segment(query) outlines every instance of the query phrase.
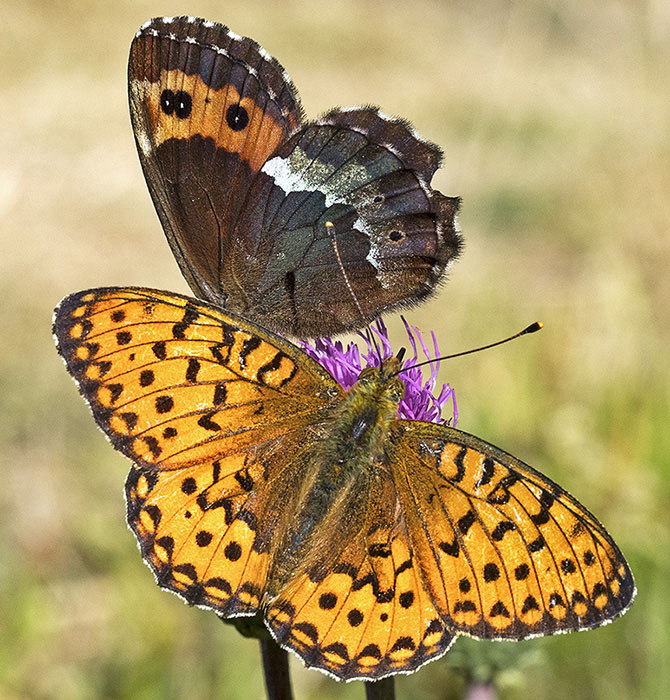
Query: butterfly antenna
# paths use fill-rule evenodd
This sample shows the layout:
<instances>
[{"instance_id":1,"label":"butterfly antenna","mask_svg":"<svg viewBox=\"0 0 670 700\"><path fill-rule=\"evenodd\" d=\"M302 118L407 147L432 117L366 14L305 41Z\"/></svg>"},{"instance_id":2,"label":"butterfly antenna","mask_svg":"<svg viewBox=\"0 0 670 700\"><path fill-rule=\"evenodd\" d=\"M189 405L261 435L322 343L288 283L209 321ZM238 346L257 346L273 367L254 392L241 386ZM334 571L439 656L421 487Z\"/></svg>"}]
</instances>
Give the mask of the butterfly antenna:
<instances>
[{"instance_id":1,"label":"butterfly antenna","mask_svg":"<svg viewBox=\"0 0 670 700\"><path fill-rule=\"evenodd\" d=\"M435 358L416 364L399 371L417 368L430 364L471 354L492 348L506 343L522 336L539 331L544 325L542 322L536 321L520 331L504 339L468 350Z\"/></svg>"},{"instance_id":2,"label":"butterfly antenna","mask_svg":"<svg viewBox=\"0 0 670 700\"><path fill-rule=\"evenodd\" d=\"M341 257L336 237L335 226L331 221L325 221L325 227L332 242L334 251L341 271L349 292L360 315L365 325L365 317L357 297L352 287L348 276L345 270Z\"/></svg>"},{"instance_id":3,"label":"butterfly antenna","mask_svg":"<svg viewBox=\"0 0 670 700\"><path fill-rule=\"evenodd\" d=\"M325 221L325 227L331 240L336 257L346 285L350 295L360 315L363 325L367 326L367 322L361 306L348 277L340 253L334 224L330 221ZM382 363L382 355L380 350L374 333L367 329L366 332L367 340L378 356L380 364Z\"/></svg>"}]
</instances>

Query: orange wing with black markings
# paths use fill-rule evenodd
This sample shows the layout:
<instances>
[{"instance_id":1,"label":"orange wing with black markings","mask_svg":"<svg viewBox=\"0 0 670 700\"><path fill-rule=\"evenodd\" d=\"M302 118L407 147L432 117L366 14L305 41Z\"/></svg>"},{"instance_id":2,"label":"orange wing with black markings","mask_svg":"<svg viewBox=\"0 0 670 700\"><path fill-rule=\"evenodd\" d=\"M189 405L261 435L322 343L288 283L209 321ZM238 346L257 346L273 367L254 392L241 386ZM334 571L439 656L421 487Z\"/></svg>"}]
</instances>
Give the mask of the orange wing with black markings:
<instances>
[{"instance_id":1,"label":"orange wing with black markings","mask_svg":"<svg viewBox=\"0 0 670 700\"><path fill-rule=\"evenodd\" d=\"M416 421L398 421L393 427L393 441L397 446L392 459L394 478L410 540L428 589L444 623L453 631L482 638L515 639L599 626L622 614L630 604L635 591L632 574L620 550L596 518L558 485L511 455L471 435L448 427Z\"/></svg>"},{"instance_id":2,"label":"orange wing with black markings","mask_svg":"<svg viewBox=\"0 0 670 700\"><path fill-rule=\"evenodd\" d=\"M271 601L266 614L267 624L279 643L297 653L308 666L315 666L341 679L376 678L399 672L408 673L445 653L455 637L441 620L412 551L410 539L400 512L394 485L388 474L376 473L369 483L359 485L360 500L347 503L345 544L337 559L328 561L327 568L320 567L293 577ZM345 526L340 522L322 528L327 533Z\"/></svg>"},{"instance_id":3,"label":"orange wing with black markings","mask_svg":"<svg viewBox=\"0 0 670 700\"><path fill-rule=\"evenodd\" d=\"M281 339L245 321L189 298L146 289L102 289L81 292L66 298L56 311L55 328L60 352L99 424L116 448L141 466L174 469L223 457L317 422L329 399L341 392L341 388L318 363L308 358L298 366L292 356L296 349Z\"/></svg>"},{"instance_id":4,"label":"orange wing with black markings","mask_svg":"<svg viewBox=\"0 0 670 700\"><path fill-rule=\"evenodd\" d=\"M307 440L306 429L318 424L331 399L341 393L341 388L319 364L305 356L298 365L293 359L295 348L267 332L205 304L180 296L139 288L90 290L67 297L56 310L54 324L59 350L98 423L117 449L136 462L127 481L128 519L161 586L177 592L189 602L215 607L223 615L253 614L265 589L273 523L281 516L257 494L269 480L290 481L291 460L272 458L278 447L291 453Z\"/></svg>"},{"instance_id":5,"label":"orange wing with black markings","mask_svg":"<svg viewBox=\"0 0 670 700\"><path fill-rule=\"evenodd\" d=\"M224 617L261 613L279 643L313 666L340 679L375 678L413 670L444 653L458 634L497 639L516 639L599 626L626 612L635 592L632 574L616 544L592 514L555 483L510 455L470 435L442 425L396 418L404 390L397 357L362 371L355 386L344 392L327 371L299 348L245 320L190 298L142 288L89 290L66 298L56 310L54 328L59 350L99 424L116 447L135 462L126 484L129 523L161 587L174 591L190 603L211 607Z\"/></svg>"}]
</instances>

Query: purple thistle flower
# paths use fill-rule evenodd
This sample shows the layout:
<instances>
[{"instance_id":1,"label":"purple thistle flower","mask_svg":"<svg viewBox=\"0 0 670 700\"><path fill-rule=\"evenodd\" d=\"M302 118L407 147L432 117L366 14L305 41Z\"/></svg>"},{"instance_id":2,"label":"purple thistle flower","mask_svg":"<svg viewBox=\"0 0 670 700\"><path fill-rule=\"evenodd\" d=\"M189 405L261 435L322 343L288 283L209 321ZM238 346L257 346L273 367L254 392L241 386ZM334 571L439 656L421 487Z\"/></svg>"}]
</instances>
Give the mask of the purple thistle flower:
<instances>
[{"instance_id":1,"label":"purple thistle flower","mask_svg":"<svg viewBox=\"0 0 670 700\"><path fill-rule=\"evenodd\" d=\"M345 349L341 341L334 341L328 337L315 339L313 345L301 340L300 345L306 353L319 362L338 382L344 389L348 389L355 384L362 369L372 366L378 367L381 361L394 355L388 336L387 330L381 318L371 328L381 345L378 351L364 334L357 333L367 343L367 352L363 354L355 343L349 343ZM399 406L398 417L405 419L423 420L455 426L458 414L454 390L447 384L441 387L439 394L435 394L439 366L439 362L430 363L430 376L424 380L422 368L404 369L399 375L406 387L405 395ZM433 351L432 355L417 328L411 326L402 318L414 356L404 360L402 364L404 368L411 367L419 362L418 351L419 346L426 359L432 359L440 356L435 335L432 331ZM447 403L451 403L449 416L443 419L442 412Z\"/></svg>"}]
</instances>

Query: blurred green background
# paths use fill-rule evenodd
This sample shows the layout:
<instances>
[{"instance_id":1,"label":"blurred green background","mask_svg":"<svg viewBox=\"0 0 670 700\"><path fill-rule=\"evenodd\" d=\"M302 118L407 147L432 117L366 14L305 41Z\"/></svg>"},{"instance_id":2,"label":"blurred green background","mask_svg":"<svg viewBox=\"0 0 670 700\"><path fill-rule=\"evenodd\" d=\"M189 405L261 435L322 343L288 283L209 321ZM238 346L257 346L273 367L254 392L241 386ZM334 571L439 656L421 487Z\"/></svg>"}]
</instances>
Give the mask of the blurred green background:
<instances>
[{"instance_id":1,"label":"blurred green background","mask_svg":"<svg viewBox=\"0 0 670 700\"><path fill-rule=\"evenodd\" d=\"M460 639L446 657L397 682L398 698L461 698L468 678L494 678L500 698L656 698L670 695L670 508L670 442L668 360L670 285L670 5L664 0L438 2L429 0L240 2L26 2L3 6L2 66L3 150L0 162L0 215L3 315L0 357L0 444L4 485L0 492L0 694L1 700L262 698L263 689L256 643L242 638L211 613L191 608L156 587L125 525L122 489L129 464L104 441L57 355L50 335L51 309L65 294L92 286L137 284L188 292L165 241L140 171L126 105L126 61L130 41L139 25L153 15L192 13L226 23L237 32L252 36L284 64L298 87L309 117L336 105L376 103L387 113L409 117L422 135L442 146L446 158L433 183L445 193L464 197L461 222L467 248L438 297L409 317L422 330L436 329L444 353L491 341L541 318L546 330L500 349L448 362L441 373L457 390L461 426L533 464L574 494L601 518L628 558L638 581L638 598L627 616L597 631L504 645ZM291 660L296 698L363 698L362 684L340 684ZM403 342L400 320L389 318L396 342Z\"/></svg>"}]
</instances>

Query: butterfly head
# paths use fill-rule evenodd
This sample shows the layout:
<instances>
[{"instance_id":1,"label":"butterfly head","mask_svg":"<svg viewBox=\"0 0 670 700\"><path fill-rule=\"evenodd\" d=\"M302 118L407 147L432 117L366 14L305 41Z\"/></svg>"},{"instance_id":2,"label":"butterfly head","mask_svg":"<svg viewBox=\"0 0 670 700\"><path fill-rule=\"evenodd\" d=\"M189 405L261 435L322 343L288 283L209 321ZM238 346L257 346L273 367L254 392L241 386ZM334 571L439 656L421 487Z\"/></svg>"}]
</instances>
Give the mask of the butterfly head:
<instances>
[{"instance_id":1,"label":"butterfly head","mask_svg":"<svg viewBox=\"0 0 670 700\"><path fill-rule=\"evenodd\" d=\"M381 366L370 366L365 368L360 372L356 386L367 393L381 396L397 405L400 403L405 395L406 388L404 382L400 379L398 375L401 370L401 363L398 358L392 356L383 360Z\"/></svg>"}]
</instances>

